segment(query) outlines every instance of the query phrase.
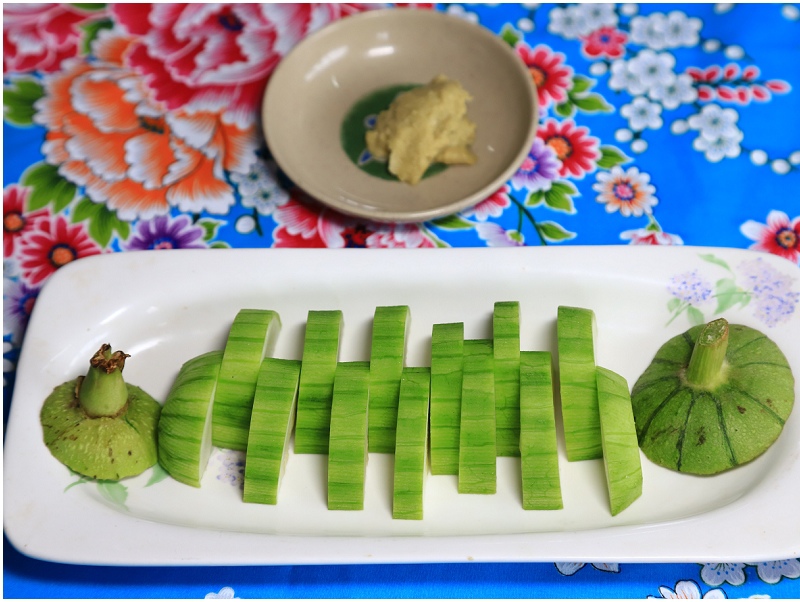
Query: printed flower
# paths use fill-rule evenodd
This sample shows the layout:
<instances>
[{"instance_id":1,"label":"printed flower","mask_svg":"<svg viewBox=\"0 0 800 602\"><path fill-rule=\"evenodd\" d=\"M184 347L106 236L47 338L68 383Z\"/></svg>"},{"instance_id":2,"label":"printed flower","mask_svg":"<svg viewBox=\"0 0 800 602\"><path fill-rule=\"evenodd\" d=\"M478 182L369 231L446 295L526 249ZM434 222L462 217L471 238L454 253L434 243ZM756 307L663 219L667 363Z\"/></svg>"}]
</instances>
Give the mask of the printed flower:
<instances>
[{"instance_id":1,"label":"printed flower","mask_svg":"<svg viewBox=\"0 0 800 602\"><path fill-rule=\"evenodd\" d=\"M711 162L718 162L724 158L736 158L741 152L741 148L740 143L743 138L743 133L738 130L730 135L720 136L715 139L710 139L701 134L693 142L694 149L705 154L707 160Z\"/></svg>"},{"instance_id":2,"label":"printed flower","mask_svg":"<svg viewBox=\"0 0 800 602\"><path fill-rule=\"evenodd\" d=\"M618 22L618 18L614 4L604 3L582 3L574 6L574 10L581 16L586 28L589 32L605 27L612 28L616 26Z\"/></svg>"},{"instance_id":3,"label":"printed flower","mask_svg":"<svg viewBox=\"0 0 800 602\"><path fill-rule=\"evenodd\" d=\"M683 245L684 243L681 237L677 235L664 232L660 230L653 230L645 228L631 230L620 232L620 239L630 241L629 244L634 245Z\"/></svg>"},{"instance_id":4,"label":"printed flower","mask_svg":"<svg viewBox=\"0 0 800 602\"><path fill-rule=\"evenodd\" d=\"M138 37L130 50L129 64L138 72L144 75L157 100L165 103L168 110L184 107L193 111L229 112L240 127L248 127L254 123L268 78L282 57L307 34L339 18L361 10L361 6L349 4L244 4L117 4L112 9L114 16L127 32Z\"/></svg>"},{"instance_id":5,"label":"printed flower","mask_svg":"<svg viewBox=\"0 0 800 602\"><path fill-rule=\"evenodd\" d=\"M700 276L697 270L693 270L679 275L672 278L667 290L675 297L684 302L692 305L696 305L702 303L710 298L713 292L711 284Z\"/></svg>"},{"instance_id":6,"label":"printed flower","mask_svg":"<svg viewBox=\"0 0 800 602\"><path fill-rule=\"evenodd\" d=\"M560 163L555 154L554 150L540 139L536 138L530 151L518 170L511 178L511 184L517 189L527 189L531 191L549 190L553 180L558 177Z\"/></svg>"},{"instance_id":7,"label":"printed flower","mask_svg":"<svg viewBox=\"0 0 800 602\"><path fill-rule=\"evenodd\" d=\"M557 562L555 565L558 571L565 576L569 576L573 575L583 568L587 564L580 562ZM596 569L604 572L619 573L619 567L618 563L591 563L591 566Z\"/></svg>"},{"instance_id":8,"label":"printed flower","mask_svg":"<svg viewBox=\"0 0 800 602\"><path fill-rule=\"evenodd\" d=\"M714 563L712 564L705 564L701 570L701 577L704 582L710 585L715 586L728 582L732 585L740 585L745 582L744 563Z\"/></svg>"},{"instance_id":9,"label":"printed flower","mask_svg":"<svg viewBox=\"0 0 800 602\"><path fill-rule=\"evenodd\" d=\"M271 215L276 208L288 200L289 196L279 184L271 168L263 161L258 161L252 165L246 174L231 174L231 181L236 182L242 201L242 205L249 208L255 208L260 215Z\"/></svg>"},{"instance_id":10,"label":"printed flower","mask_svg":"<svg viewBox=\"0 0 800 602\"><path fill-rule=\"evenodd\" d=\"M643 84L638 75L631 70L628 61L620 59L612 62L610 70L611 74L608 84L611 89L617 91L626 91L634 97L647 92L647 87Z\"/></svg>"},{"instance_id":11,"label":"printed flower","mask_svg":"<svg viewBox=\"0 0 800 602\"><path fill-rule=\"evenodd\" d=\"M218 449L212 457L211 465L216 465L217 469L217 480L225 482L238 488L243 488L244 482L244 474L245 456L244 452L226 449Z\"/></svg>"},{"instance_id":12,"label":"printed flower","mask_svg":"<svg viewBox=\"0 0 800 602\"><path fill-rule=\"evenodd\" d=\"M210 592L205 595L205 599L239 599L235 595L234 589L230 587L222 587L219 592Z\"/></svg>"},{"instance_id":13,"label":"printed flower","mask_svg":"<svg viewBox=\"0 0 800 602\"><path fill-rule=\"evenodd\" d=\"M628 120L630 129L634 131L641 131L647 128L654 129L658 129L664 124L661 115L662 108L659 104L651 102L645 97L639 96L630 103L622 106L619 113Z\"/></svg>"},{"instance_id":14,"label":"printed flower","mask_svg":"<svg viewBox=\"0 0 800 602\"><path fill-rule=\"evenodd\" d=\"M19 240L20 248L20 263L23 276L31 285L39 284L59 268L76 259L101 253L100 247L90 239L82 224L70 224L65 217L59 215L38 221L33 230L28 232Z\"/></svg>"},{"instance_id":15,"label":"printed flower","mask_svg":"<svg viewBox=\"0 0 800 602\"><path fill-rule=\"evenodd\" d=\"M6 377L5 378L6 373L12 373L15 369L15 362L14 362L6 357L6 354L11 352L15 348L11 343L7 341L3 341L3 387L5 388L8 384Z\"/></svg>"},{"instance_id":16,"label":"printed flower","mask_svg":"<svg viewBox=\"0 0 800 602\"><path fill-rule=\"evenodd\" d=\"M659 587L660 596L648 596L648 599L658 598L669 599L724 599L727 597L722 589L714 589L708 590L703 596L697 583L691 580L683 580L676 583L674 590L664 586Z\"/></svg>"},{"instance_id":17,"label":"printed flower","mask_svg":"<svg viewBox=\"0 0 800 602\"><path fill-rule=\"evenodd\" d=\"M562 162L558 173L562 176L570 176L581 179L586 173L593 172L596 168L596 160L600 157L599 148L599 139L588 135L588 128L581 126L576 126L573 120L567 120L560 122L554 119L549 119L537 130L537 136L548 146L553 150L556 156Z\"/></svg>"},{"instance_id":18,"label":"printed flower","mask_svg":"<svg viewBox=\"0 0 800 602\"><path fill-rule=\"evenodd\" d=\"M692 103L697 99L698 95L697 91L693 85L693 81L690 75L684 74L680 74L670 82L662 83L658 83L652 86L649 91L649 96L652 100L660 102L665 109L676 109L680 104Z\"/></svg>"},{"instance_id":19,"label":"printed flower","mask_svg":"<svg viewBox=\"0 0 800 602\"><path fill-rule=\"evenodd\" d=\"M9 278L4 278L3 283L4 289L3 293L4 335L11 335L11 342L21 342L23 334L27 326L34 305L40 291L39 287L32 287L20 280L13 280Z\"/></svg>"},{"instance_id":20,"label":"printed flower","mask_svg":"<svg viewBox=\"0 0 800 602\"><path fill-rule=\"evenodd\" d=\"M235 201L232 186L225 180L224 172L246 172L259 142L255 126L244 130L216 113L198 110L192 113L181 110L167 112L162 105L151 100L142 78L122 65L133 40L105 29L95 41L93 49L96 60L88 62L71 59L62 71L45 80L47 95L37 102L35 121L47 129L43 151L49 164L59 165L59 174L83 188L92 201L107 204L122 220L145 219L169 212L171 206L188 213L225 213Z\"/></svg>"},{"instance_id":21,"label":"printed flower","mask_svg":"<svg viewBox=\"0 0 800 602\"><path fill-rule=\"evenodd\" d=\"M477 234L480 239L486 242L488 247L511 247L524 246L524 238L521 233L515 230L506 230L498 224L493 222L483 222L475 225L475 229Z\"/></svg>"},{"instance_id":22,"label":"printed flower","mask_svg":"<svg viewBox=\"0 0 800 602\"><path fill-rule=\"evenodd\" d=\"M29 189L12 183L3 190L3 235L4 257L10 257L14 253L16 241L26 232L34 228L37 221L49 215L47 210L42 209L31 212L26 212L25 207L29 193Z\"/></svg>"},{"instance_id":23,"label":"printed flower","mask_svg":"<svg viewBox=\"0 0 800 602\"><path fill-rule=\"evenodd\" d=\"M687 47L696 46L699 42L699 31L702 26L702 21L697 18L690 18L684 13L680 11L673 11L666 15L659 13L653 13L647 16L638 16L631 19L631 40L638 45L646 46L655 50L661 50L666 48Z\"/></svg>"},{"instance_id":24,"label":"printed flower","mask_svg":"<svg viewBox=\"0 0 800 602\"><path fill-rule=\"evenodd\" d=\"M624 55L625 49L625 44L628 38L627 34L611 26L606 26L596 30L583 38L582 52L589 57L593 58L604 57L612 59L618 59Z\"/></svg>"},{"instance_id":25,"label":"printed flower","mask_svg":"<svg viewBox=\"0 0 800 602\"><path fill-rule=\"evenodd\" d=\"M642 87L648 90L657 85L663 85L671 83L676 77L674 72L675 58L671 53L657 53L649 49L644 49L628 62L628 70L637 77Z\"/></svg>"},{"instance_id":26,"label":"printed flower","mask_svg":"<svg viewBox=\"0 0 800 602\"><path fill-rule=\"evenodd\" d=\"M740 226L740 231L748 238L756 242L748 248L778 255L796 263L800 262L800 215L791 220L785 212L773 210L767 215L767 224L762 224L753 220L749 220Z\"/></svg>"},{"instance_id":27,"label":"printed flower","mask_svg":"<svg viewBox=\"0 0 800 602\"><path fill-rule=\"evenodd\" d=\"M754 563L751 565L756 567L759 579L767 583L772 584L778 583L784 577L791 579L795 579L800 578L800 560L796 559L788 559L777 561Z\"/></svg>"},{"instance_id":28,"label":"printed flower","mask_svg":"<svg viewBox=\"0 0 800 602\"><path fill-rule=\"evenodd\" d=\"M532 49L527 45L523 43L518 45L516 49L529 71L537 90L539 105L543 108L547 107L552 102L557 104L565 100L567 96L567 92L572 86L572 78L573 72L572 68L564 64L565 54L558 52L554 52L548 47L544 45L539 45Z\"/></svg>"},{"instance_id":29,"label":"printed flower","mask_svg":"<svg viewBox=\"0 0 800 602\"><path fill-rule=\"evenodd\" d=\"M90 11L84 10L73 4L3 4L3 58L5 74L38 71L48 73L59 70L63 61L78 54L80 50L82 39L81 25L91 19L102 18L105 14L104 10Z\"/></svg>"},{"instance_id":30,"label":"printed flower","mask_svg":"<svg viewBox=\"0 0 800 602\"><path fill-rule=\"evenodd\" d=\"M754 315L770 327L786 321L793 315L800 301L800 292L792 290L794 279L786 276L766 263L762 258L743 263L739 268L746 284L746 288L755 300Z\"/></svg>"},{"instance_id":31,"label":"printed flower","mask_svg":"<svg viewBox=\"0 0 800 602\"><path fill-rule=\"evenodd\" d=\"M136 233L124 246L126 250L150 250L173 249L202 248L206 247L203 241L204 229L192 224L189 216L181 215L174 219L167 216L158 216L150 220L143 220L138 223Z\"/></svg>"},{"instance_id":32,"label":"printed flower","mask_svg":"<svg viewBox=\"0 0 800 602\"><path fill-rule=\"evenodd\" d=\"M688 120L689 127L700 132L700 135L704 138L711 141L721 138L734 136L740 132L736 124L738 120L738 112L731 108L724 109L715 104L710 104L703 107L700 112L690 116Z\"/></svg>"},{"instance_id":33,"label":"printed flower","mask_svg":"<svg viewBox=\"0 0 800 602\"><path fill-rule=\"evenodd\" d=\"M501 216L503 212L511 203L508 195L511 188L507 185L503 185L500 189L476 205L462 212L463 217L474 217L478 220L484 222L491 217L495 218Z\"/></svg>"},{"instance_id":34,"label":"printed flower","mask_svg":"<svg viewBox=\"0 0 800 602\"><path fill-rule=\"evenodd\" d=\"M649 183L650 179L649 174L639 172L638 168L632 167L624 171L620 166L614 166L609 172L604 171L597 174L597 181L592 188L599 193L596 201L605 204L605 208L608 213L619 211L621 215L628 217L632 215L639 217L645 213L651 213L652 208L659 202L654 195L655 187Z\"/></svg>"},{"instance_id":35,"label":"printed flower","mask_svg":"<svg viewBox=\"0 0 800 602\"><path fill-rule=\"evenodd\" d=\"M590 26L587 22L585 13L580 9L580 5L575 5L571 6L553 8L549 13L549 20L547 30L554 35L558 35L566 39L578 39L580 36L588 34L591 30Z\"/></svg>"}]
</instances>

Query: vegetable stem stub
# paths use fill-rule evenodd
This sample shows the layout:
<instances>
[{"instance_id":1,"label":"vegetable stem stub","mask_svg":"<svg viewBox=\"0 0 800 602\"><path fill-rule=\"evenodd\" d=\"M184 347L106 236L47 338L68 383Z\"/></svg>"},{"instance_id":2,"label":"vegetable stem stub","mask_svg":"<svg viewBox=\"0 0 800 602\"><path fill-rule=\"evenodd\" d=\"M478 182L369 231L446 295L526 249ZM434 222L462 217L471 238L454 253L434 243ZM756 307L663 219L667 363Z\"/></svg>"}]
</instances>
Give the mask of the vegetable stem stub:
<instances>
[{"instance_id":1,"label":"vegetable stem stub","mask_svg":"<svg viewBox=\"0 0 800 602\"><path fill-rule=\"evenodd\" d=\"M77 386L77 396L81 406L89 417L112 417L118 415L127 403L128 391L122 376L125 360L129 355L119 351L112 352L110 344L103 344L90 360L90 368L85 376L79 382Z\"/></svg>"},{"instance_id":2,"label":"vegetable stem stub","mask_svg":"<svg viewBox=\"0 0 800 602\"><path fill-rule=\"evenodd\" d=\"M695 344L686 372L686 381L691 385L701 388L712 390L724 380L725 359L728 346L729 332L728 323L723 317L707 323L700 333Z\"/></svg>"}]
</instances>

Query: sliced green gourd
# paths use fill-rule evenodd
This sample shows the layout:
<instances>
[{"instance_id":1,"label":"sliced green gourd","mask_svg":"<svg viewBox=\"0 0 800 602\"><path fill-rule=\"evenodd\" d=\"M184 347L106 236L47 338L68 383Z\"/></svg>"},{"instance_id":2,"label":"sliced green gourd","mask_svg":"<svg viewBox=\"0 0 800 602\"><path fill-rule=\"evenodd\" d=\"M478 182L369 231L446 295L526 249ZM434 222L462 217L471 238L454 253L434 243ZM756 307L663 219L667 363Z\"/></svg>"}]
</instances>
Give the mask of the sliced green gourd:
<instances>
[{"instance_id":1,"label":"sliced green gourd","mask_svg":"<svg viewBox=\"0 0 800 602\"><path fill-rule=\"evenodd\" d=\"M278 494L288 455L288 448L295 417L298 386L301 367L299 360L264 358L259 374L254 398L245 463L243 500L248 503L277 504Z\"/></svg>"},{"instance_id":2,"label":"sliced green gourd","mask_svg":"<svg viewBox=\"0 0 800 602\"><path fill-rule=\"evenodd\" d=\"M463 355L464 335L464 324L460 323L434 324L432 331L431 347L430 424L430 466L431 474L458 474Z\"/></svg>"},{"instance_id":3,"label":"sliced green gourd","mask_svg":"<svg viewBox=\"0 0 800 602\"><path fill-rule=\"evenodd\" d=\"M520 439L522 494L523 508L527 510L563 509L559 469L553 390L551 353L547 351L522 351L520 355Z\"/></svg>"},{"instance_id":4,"label":"sliced green gourd","mask_svg":"<svg viewBox=\"0 0 800 602\"><path fill-rule=\"evenodd\" d=\"M594 338L595 334L595 315L591 310L575 307L560 306L558 310L557 325L558 364L560 376L560 386L561 408L567 456L568 461L577 461L602 457L602 446L601 442L595 370Z\"/></svg>"},{"instance_id":5,"label":"sliced green gourd","mask_svg":"<svg viewBox=\"0 0 800 602\"><path fill-rule=\"evenodd\" d=\"M254 309L242 309L235 317L228 336L219 372L218 381L213 404L212 425L212 434L213 444L222 448L241 450L246 449L254 393L259 370L264 357L272 354L281 325L279 315L274 311Z\"/></svg>"},{"instance_id":6,"label":"sliced green gourd","mask_svg":"<svg viewBox=\"0 0 800 602\"><path fill-rule=\"evenodd\" d=\"M458 487L459 493L496 494L496 429L494 387L494 375L492 343L490 339L464 340L460 437Z\"/></svg>"},{"instance_id":7,"label":"sliced green gourd","mask_svg":"<svg viewBox=\"0 0 800 602\"><path fill-rule=\"evenodd\" d=\"M217 385L218 375L224 351L218 350L206 353L191 359L183 364L165 400L158 425L158 460L165 471L178 481L196 487L200 487L202 477L207 465L212 446L212 403Z\"/></svg>"},{"instance_id":8,"label":"sliced green gourd","mask_svg":"<svg viewBox=\"0 0 800 602\"><path fill-rule=\"evenodd\" d=\"M327 485L328 496L327 500L328 510L364 510L365 474L368 456L367 449L369 390L369 362L355 361L353 362L340 362L336 368L332 400Z\"/></svg>"},{"instance_id":9,"label":"sliced green gourd","mask_svg":"<svg viewBox=\"0 0 800 602\"><path fill-rule=\"evenodd\" d=\"M596 372L603 455L611 512L612 516L618 514L641 496L643 480L639 448L630 395L627 382L622 376L602 367L597 367Z\"/></svg>"},{"instance_id":10,"label":"sliced green gourd","mask_svg":"<svg viewBox=\"0 0 800 602\"><path fill-rule=\"evenodd\" d=\"M419 520L423 519L423 499L424 483L428 467L427 457L430 379L430 369L426 367L405 367L402 373L398 407L394 471L393 502L393 518Z\"/></svg>"},{"instance_id":11,"label":"sliced green gourd","mask_svg":"<svg viewBox=\"0 0 800 602\"><path fill-rule=\"evenodd\" d=\"M342 312L338 310L311 310L308 314L302 357L302 367L300 375L294 453L328 453L330 420L334 378L339 354L339 347L343 318Z\"/></svg>"},{"instance_id":12,"label":"sliced green gourd","mask_svg":"<svg viewBox=\"0 0 800 602\"><path fill-rule=\"evenodd\" d=\"M497 456L519 456L520 416L520 402L519 398L520 382L520 315L518 302L498 302L494 304L493 323L493 344L495 379L496 427Z\"/></svg>"},{"instance_id":13,"label":"sliced green gourd","mask_svg":"<svg viewBox=\"0 0 800 602\"><path fill-rule=\"evenodd\" d=\"M378 306L374 314L370 363L369 438L369 452L394 453L395 437L400 380L404 364L407 334L409 323L409 306Z\"/></svg>"}]
</instances>

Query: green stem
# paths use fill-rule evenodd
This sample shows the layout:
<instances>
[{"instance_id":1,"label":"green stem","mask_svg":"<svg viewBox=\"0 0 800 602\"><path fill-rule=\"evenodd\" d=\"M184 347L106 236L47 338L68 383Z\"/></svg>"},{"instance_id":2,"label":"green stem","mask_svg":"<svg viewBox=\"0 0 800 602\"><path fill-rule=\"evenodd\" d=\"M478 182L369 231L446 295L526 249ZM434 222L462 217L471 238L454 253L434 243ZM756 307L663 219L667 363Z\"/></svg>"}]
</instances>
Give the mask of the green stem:
<instances>
[{"instance_id":1,"label":"green stem","mask_svg":"<svg viewBox=\"0 0 800 602\"><path fill-rule=\"evenodd\" d=\"M124 409L128 396L127 387L122 376L125 359L130 356L120 351L112 352L110 345L104 343L90 361L90 369L78 385L77 397L81 406L90 417L112 417L117 415Z\"/></svg>"},{"instance_id":2,"label":"green stem","mask_svg":"<svg viewBox=\"0 0 800 602\"><path fill-rule=\"evenodd\" d=\"M541 233L540 228L536 220L528 208L517 199L511 194L507 195L513 203L517 206L520 212L524 213L533 226L538 236L540 241L540 245L546 246L548 244L546 240ZM521 233L521 226L520 231Z\"/></svg>"},{"instance_id":3,"label":"green stem","mask_svg":"<svg viewBox=\"0 0 800 602\"><path fill-rule=\"evenodd\" d=\"M728 343L728 322L723 318L719 318L708 323L701 331L696 341L686 372L686 379L688 383L697 387L707 389L714 389L724 377L723 369Z\"/></svg>"}]
</instances>

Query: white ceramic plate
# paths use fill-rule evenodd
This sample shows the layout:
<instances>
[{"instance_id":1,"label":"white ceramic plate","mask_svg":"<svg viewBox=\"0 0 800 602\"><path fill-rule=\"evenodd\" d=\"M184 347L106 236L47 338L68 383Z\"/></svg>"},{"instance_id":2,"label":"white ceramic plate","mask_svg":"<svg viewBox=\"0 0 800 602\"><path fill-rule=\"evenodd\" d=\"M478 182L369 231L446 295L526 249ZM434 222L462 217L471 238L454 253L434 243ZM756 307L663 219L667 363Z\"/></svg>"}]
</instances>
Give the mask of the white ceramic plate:
<instances>
[{"instance_id":1,"label":"white ceramic plate","mask_svg":"<svg viewBox=\"0 0 800 602\"><path fill-rule=\"evenodd\" d=\"M560 449L564 510L522 511L517 459L499 458L497 495L458 495L455 477L428 476L422 522L391 519L391 455L370 454L364 512L329 512L325 506L325 456L290 456L277 507L243 503L239 486L240 455L216 450L200 490L180 484L153 469L115 486L82 481L54 459L43 444L37 412L52 387L84 372L90 355L104 342L130 353L125 377L163 400L181 364L195 355L224 346L227 329L239 308L275 308L284 321L275 355L298 359L306 314L309 309L341 308L345 319L341 360L368 359L372 313L378 304L409 304L412 316L407 364L427 365L431 327L436 322L464 321L467 338L490 336L492 306L496 300L518 300L521 304L522 349L554 349L555 314L559 304L585 306L597 313L597 363L619 372L632 384L664 341L690 327L689 317L712 319L720 302L740 301L723 315L766 332L783 348L796 372L800 369L800 311L797 307L800 269L778 257L738 250L649 247L552 248L416 250L217 250L125 253L87 258L58 271L40 295L22 350L5 445L5 530L11 542L26 555L68 563L138 565L340 563L466 561L757 561L800 556L800 412L794 411L776 444L749 465L705 479L671 472L643 459L644 495L615 518L610 515L601 460L568 463ZM751 293L726 297L731 284ZM782 307L785 315L767 311Z\"/></svg>"}]
</instances>

